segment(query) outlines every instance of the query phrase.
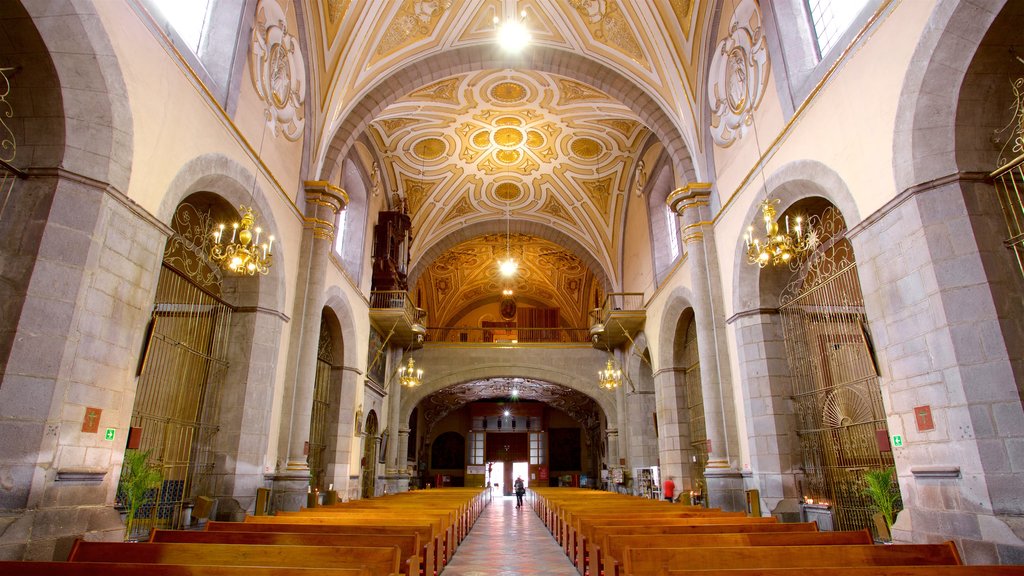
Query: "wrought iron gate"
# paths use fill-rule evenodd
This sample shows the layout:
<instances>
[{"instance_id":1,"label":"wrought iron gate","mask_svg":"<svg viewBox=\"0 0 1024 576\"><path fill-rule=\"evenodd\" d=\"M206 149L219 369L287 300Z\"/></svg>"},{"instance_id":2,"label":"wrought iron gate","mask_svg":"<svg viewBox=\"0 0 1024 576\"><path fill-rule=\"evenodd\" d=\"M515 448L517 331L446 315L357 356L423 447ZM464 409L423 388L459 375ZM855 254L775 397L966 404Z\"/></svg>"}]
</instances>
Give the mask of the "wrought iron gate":
<instances>
[{"instance_id":1,"label":"wrought iron gate","mask_svg":"<svg viewBox=\"0 0 1024 576\"><path fill-rule=\"evenodd\" d=\"M831 505L835 530L849 530L872 527L870 502L863 495L862 475L865 471L893 466L892 452L888 448L888 435L877 370L873 356L853 249L845 237L845 223L835 207L828 207L820 218L812 217L809 223L822 235L820 248L806 260L782 294L780 311L783 323L786 349L793 385L793 394L804 469L803 496Z\"/></svg>"},{"instance_id":2,"label":"wrought iron gate","mask_svg":"<svg viewBox=\"0 0 1024 576\"><path fill-rule=\"evenodd\" d=\"M375 412L372 409L367 415L364 433L363 467L361 483L362 493L362 498L369 498L375 496L375 484L376 478L378 430L379 428L377 417Z\"/></svg>"},{"instance_id":3,"label":"wrought iron gate","mask_svg":"<svg viewBox=\"0 0 1024 576\"><path fill-rule=\"evenodd\" d=\"M232 307L218 297L219 281L214 270L202 262L204 224L210 218L187 204L182 204L175 216L174 227L176 232L169 241L158 283L154 307L140 364L137 390L131 420L131 443L150 453L150 461L161 466L162 482L150 503L139 509L131 538L146 535L151 527L180 527L182 504L199 493L212 493L212 488L206 485L213 468L212 445L218 428L219 390L227 369L227 350ZM189 272L183 273L171 263Z\"/></svg>"},{"instance_id":4,"label":"wrought iron gate","mask_svg":"<svg viewBox=\"0 0 1024 576\"><path fill-rule=\"evenodd\" d=\"M703 503L707 501L705 491L706 484L704 474L708 457L708 451L698 346L695 321L691 318L685 335L683 353L683 364L686 400L688 408L691 451L690 458L690 472L693 491L699 494Z\"/></svg>"},{"instance_id":5,"label":"wrought iron gate","mask_svg":"<svg viewBox=\"0 0 1024 576\"><path fill-rule=\"evenodd\" d=\"M329 408L331 395L331 377L333 365L332 340L326 325L322 320L319 342L311 416L308 462L311 473L311 484L322 492L326 491L328 487L326 483L326 461L325 457L328 441Z\"/></svg>"}]
</instances>

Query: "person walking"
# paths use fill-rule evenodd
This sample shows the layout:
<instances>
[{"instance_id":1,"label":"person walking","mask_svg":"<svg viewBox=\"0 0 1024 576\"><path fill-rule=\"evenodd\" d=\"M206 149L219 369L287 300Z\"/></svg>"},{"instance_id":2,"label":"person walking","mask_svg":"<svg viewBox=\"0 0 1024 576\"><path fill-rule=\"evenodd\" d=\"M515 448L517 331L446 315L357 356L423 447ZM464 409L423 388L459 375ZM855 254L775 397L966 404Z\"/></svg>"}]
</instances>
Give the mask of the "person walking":
<instances>
[{"instance_id":1,"label":"person walking","mask_svg":"<svg viewBox=\"0 0 1024 576\"><path fill-rule=\"evenodd\" d=\"M516 508L521 508L523 505L523 497L525 493L525 485L523 480L521 477L517 477L514 483L514 490L516 495L517 501Z\"/></svg>"},{"instance_id":2,"label":"person walking","mask_svg":"<svg viewBox=\"0 0 1024 576\"><path fill-rule=\"evenodd\" d=\"M672 502L675 494L675 485L672 476L668 476L664 482L663 487L663 496L666 501Z\"/></svg>"}]
</instances>

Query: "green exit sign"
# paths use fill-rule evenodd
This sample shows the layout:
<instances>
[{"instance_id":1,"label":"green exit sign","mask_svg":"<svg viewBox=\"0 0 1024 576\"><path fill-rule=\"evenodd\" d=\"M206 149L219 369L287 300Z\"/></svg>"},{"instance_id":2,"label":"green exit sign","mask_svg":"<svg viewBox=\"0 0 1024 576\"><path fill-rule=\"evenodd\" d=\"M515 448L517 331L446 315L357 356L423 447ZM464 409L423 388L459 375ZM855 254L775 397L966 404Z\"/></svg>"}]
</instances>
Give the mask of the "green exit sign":
<instances>
[{"instance_id":1,"label":"green exit sign","mask_svg":"<svg viewBox=\"0 0 1024 576\"><path fill-rule=\"evenodd\" d=\"M105 440L109 441L113 441L115 438L116 433L116 429L114 428L107 428L105 431Z\"/></svg>"},{"instance_id":2,"label":"green exit sign","mask_svg":"<svg viewBox=\"0 0 1024 576\"><path fill-rule=\"evenodd\" d=\"M893 435L892 438L892 445L895 447L902 447L904 444L902 435Z\"/></svg>"}]
</instances>

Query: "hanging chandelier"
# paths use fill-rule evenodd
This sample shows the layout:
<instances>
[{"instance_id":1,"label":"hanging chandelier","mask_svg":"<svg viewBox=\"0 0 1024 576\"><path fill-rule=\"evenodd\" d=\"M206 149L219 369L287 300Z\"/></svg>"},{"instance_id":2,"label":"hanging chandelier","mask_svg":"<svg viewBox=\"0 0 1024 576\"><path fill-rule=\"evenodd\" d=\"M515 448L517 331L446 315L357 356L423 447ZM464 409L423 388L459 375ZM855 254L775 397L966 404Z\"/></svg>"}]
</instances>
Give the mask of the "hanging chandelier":
<instances>
[{"instance_id":1,"label":"hanging chandelier","mask_svg":"<svg viewBox=\"0 0 1024 576\"><path fill-rule=\"evenodd\" d=\"M260 243L263 228L256 226L256 218L252 208L243 205L239 207L243 214L241 220L232 223L230 239L226 238L226 224L220 223L212 233L214 241L210 251L210 258L224 269L237 274L254 275L258 273L266 276L272 264L272 250L275 237L269 234L267 242Z\"/></svg>"},{"instance_id":2,"label":"hanging chandelier","mask_svg":"<svg viewBox=\"0 0 1024 576\"><path fill-rule=\"evenodd\" d=\"M400 366L398 370L399 383L403 386L411 388L420 385L423 373L423 370L415 368L414 358L410 357L406 366Z\"/></svg>"},{"instance_id":3,"label":"hanging chandelier","mask_svg":"<svg viewBox=\"0 0 1024 576\"><path fill-rule=\"evenodd\" d=\"M792 228L789 216L784 217L785 232L776 219L777 212L775 206L779 203L778 199L771 200L765 199L760 205L765 231L765 237L755 237L753 224L748 227L744 237L749 262L763 268L769 264L776 265L788 264L806 252L814 249L818 242L817 233L809 226L805 226L802 217L796 216Z\"/></svg>"},{"instance_id":4,"label":"hanging chandelier","mask_svg":"<svg viewBox=\"0 0 1024 576\"><path fill-rule=\"evenodd\" d=\"M606 367L598 372L599 376L599 383L601 387L607 390L613 390L621 384L622 378L622 374L621 369L616 368L610 353L606 363Z\"/></svg>"}]
</instances>

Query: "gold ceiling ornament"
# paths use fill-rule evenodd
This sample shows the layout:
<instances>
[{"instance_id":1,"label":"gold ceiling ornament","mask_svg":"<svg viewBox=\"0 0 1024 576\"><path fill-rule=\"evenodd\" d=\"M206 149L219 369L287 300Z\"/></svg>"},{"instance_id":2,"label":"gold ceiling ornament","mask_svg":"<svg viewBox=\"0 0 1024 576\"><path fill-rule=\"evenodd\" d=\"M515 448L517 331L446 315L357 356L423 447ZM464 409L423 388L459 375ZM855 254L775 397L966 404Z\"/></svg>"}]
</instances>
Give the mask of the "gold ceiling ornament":
<instances>
[{"instance_id":1,"label":"gold ceiling ornament","mask_svg":"<svg viewBox=\"0 0 1024 576\"><path fill-rule=\"evenodd\" d=\"M400 366L397 373L400 385L404 387L411 388L419 386L422 382L422 378L424 371L420 368L415 368L415 360L410 356L407 365Z\"/></svg>"},{"instance_id":2,"label":"gold ceiling ornament","mask_svg":"<svg viewBox=\"0 0 1024 576\"><path fill-rule=\"evenodd\" d=\"M598 372L599 378L599 384L603 389L610 390L616 389L622 383L622 371L615 364L612 354L609 351L606 367Z\"/></svg>"},{"instance_id":3,"label":"gold ceiling ornament","mask_svg":"<svg viewBox=\"0 0 1024 576\"><path fill-rule=\"evenodd\" d=\"M810 226L805 224L801 216L794 217L792 224L788 215L784 219L784 229L776 219L778 199L765 199L760 204L765 233L763 237L755 236L753 224L748 227L744 237L749 262L763 268L768 265L790 265L799 261L801 256L813 250L818 244L819 239L816 231Z\"/></svg>"},{"instance_id":4,"label":"gold ceiling ornament","mask_svg":"<svg viewBox=\"0 0 1024 576\"><path fill-rule=\"evenodd\" d=\"M266 242L260 243L263 232L262 227L258 226L253 208L241 205L242 216L240 220L232 223L230 239L227 238L227 226L223 223L217 225L212 233L213 241L210 251L210 258L225 270L238 274L253 275L257 274L266 275L272 265L274 236L269 234Z\"/></svg>"}]
</instances>

